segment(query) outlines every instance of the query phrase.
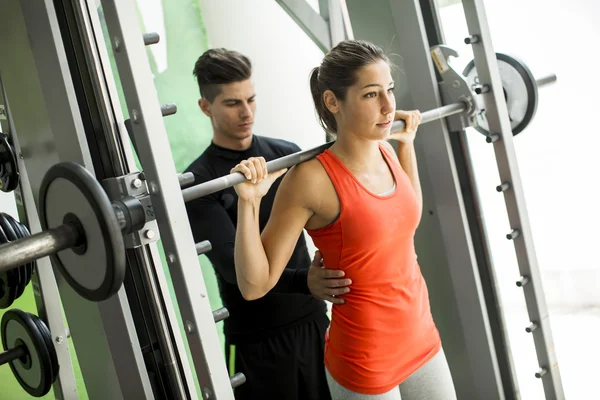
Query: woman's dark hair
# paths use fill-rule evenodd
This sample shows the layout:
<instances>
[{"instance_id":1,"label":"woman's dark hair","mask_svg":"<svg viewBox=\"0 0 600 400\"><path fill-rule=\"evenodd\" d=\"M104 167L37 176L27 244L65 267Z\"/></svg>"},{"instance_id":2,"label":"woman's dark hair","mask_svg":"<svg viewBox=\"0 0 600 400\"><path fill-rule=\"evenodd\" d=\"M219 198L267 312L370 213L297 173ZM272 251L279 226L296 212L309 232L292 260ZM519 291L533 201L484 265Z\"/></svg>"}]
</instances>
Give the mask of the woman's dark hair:
<instances>
[{"instance_id":1,"label":"woman's dark hair","mask_svg":"<svg viewBox=\"0 0 600 400\"><path fill-rule=\"evenodd\" d=\"M194 66L193 74L197 80L201 96L212 103L221 90L220 85L243 81L249 79L252 73L252 66L250 60L245 56L239 52L222 48L217 48L208 50L199 57Z\"/></svg>"},{"instance_id":2,"label":"woman's dark hair","mask_svg":"<svg viewBox=\"0 0 600 400\"><path fill-rule=\"evenodd\" d=\"M357 80L357 74L360 69L372 63L382 60L392 66L388 57L381 48L371 43L360 40L347 40L341 42L326 54L320 66L313 69L310 74L310 87L313 99L320 123L329 134L337 134L337 124L334 116L327 108L323 100L323 95L326 90L331 90L339 100L344 100L349 87L355 84Z\"/></svg>"}]
</instances>

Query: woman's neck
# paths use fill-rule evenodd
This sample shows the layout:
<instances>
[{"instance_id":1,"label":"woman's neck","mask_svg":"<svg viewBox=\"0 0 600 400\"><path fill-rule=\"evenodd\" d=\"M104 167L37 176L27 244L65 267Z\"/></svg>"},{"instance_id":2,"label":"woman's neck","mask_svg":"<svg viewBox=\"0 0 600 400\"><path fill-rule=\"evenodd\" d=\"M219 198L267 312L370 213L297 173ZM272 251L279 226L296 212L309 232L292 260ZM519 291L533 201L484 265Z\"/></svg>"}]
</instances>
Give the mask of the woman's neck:
<instances>
[{"instance_id":1,"label":"woman's neck","mask_svg":"<svg viewBox=\"0 0 600 400\"><path fill-rule=\"evenodd\" d=\"M337 139L330 149L349 169L357 171L368 171L377 168L378 164L377 161L382 158L379 146L379 141L352 136L352 134L340 134Z\"/></svg>"}]
</instances>

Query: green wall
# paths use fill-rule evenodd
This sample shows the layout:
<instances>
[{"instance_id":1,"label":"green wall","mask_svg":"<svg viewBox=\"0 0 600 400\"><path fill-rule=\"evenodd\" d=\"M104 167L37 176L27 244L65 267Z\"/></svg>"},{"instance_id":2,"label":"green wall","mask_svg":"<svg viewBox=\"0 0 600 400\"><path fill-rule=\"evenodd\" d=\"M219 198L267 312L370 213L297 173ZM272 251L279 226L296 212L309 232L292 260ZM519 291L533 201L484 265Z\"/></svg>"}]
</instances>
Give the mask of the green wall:
<instances>
[{"instance_id":1,"label":"green wall","mask_svg":"<svg viewBox=\"0 0 600 400\"><path fill-rule=\"evenodd\" d=\"M200 155L210 142L212 135L210 123L197 107L198 91L192 72L195 61L209 47L198 0L163 0L162 5L166 37L161 37L161 42L166 43L168 68L158 74L156 61L148 46L148 59L155 77L154 83L161 103L177 103L178 113L164 119L177 172L182 172L194 159ZM8 366L0 366L0 399L18 400L31 398L18 384ZM222 306L213 269L206 257L201 255L200 261L212 308L216 309ZM35 313L36 309L31 287L30 285L21 298L16 301L11 308L16 308ZM71 339L70 341L71 350L80 399L88 399L87 395ZM158 243L171 295L175 305L181 331L184 332L170 276L160 241ZM125 118L129 118L111 48L108 50L119 93L119 98ZM140 14L138 16L143 32L156 31L155 27L144 25ZM101 9L99 14L103 27L106 44L111 42L107 38L106 27ZM217 326L221 343L224 343L221 321ZM44 399L55 399L51 391ZM4 310L0 310L1 317Z\"/></svg>"}]
</instances>

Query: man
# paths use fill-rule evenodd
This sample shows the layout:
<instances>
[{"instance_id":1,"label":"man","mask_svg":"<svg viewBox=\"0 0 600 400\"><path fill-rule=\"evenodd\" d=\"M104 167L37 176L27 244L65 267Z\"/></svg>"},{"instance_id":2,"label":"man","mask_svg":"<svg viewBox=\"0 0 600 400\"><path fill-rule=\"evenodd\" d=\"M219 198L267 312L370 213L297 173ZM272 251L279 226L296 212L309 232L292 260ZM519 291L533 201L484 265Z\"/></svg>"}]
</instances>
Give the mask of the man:
<instances>
[{"instance_id":1,"label":"man","mask_svg":"<svg viewBox=\"0 0 600 400\"><path fill-rule=\"evenodd\" d=\"M231 314L224 322L224 332L226 340L226 357L230 374L243 372L248 382L235 389L236 399L319 400L330 399L323 365L325 334L329 324L324 299L342 305L343 299L336 297L349 292L350 279L343 279L343 272L328 270L322 267L319 253L315 256L312 265L303 235L298 241L290 261L279 282L271 292L259 300L245 301L237 286L234 262L234 244L237 215L237 196L233 187L190 202L186 205L195 241L210 240L212 249L207 255L215 269L222 301ZM240 53L223 49L211 49L200 56L195 65L194 74L198 82L201 98L198 103L202 112L210 118L213 130L212 144L185 170L194 173L196 185L228 174L239 161L262 155L267 161L300 151L298 146L287 141L254 135L252 131L256 108L256 97L251 77L252 69L250 60ZM260 228L264 229L269 217L280 179L263 199L260 210Z\"/></svg>"}]
</instances>

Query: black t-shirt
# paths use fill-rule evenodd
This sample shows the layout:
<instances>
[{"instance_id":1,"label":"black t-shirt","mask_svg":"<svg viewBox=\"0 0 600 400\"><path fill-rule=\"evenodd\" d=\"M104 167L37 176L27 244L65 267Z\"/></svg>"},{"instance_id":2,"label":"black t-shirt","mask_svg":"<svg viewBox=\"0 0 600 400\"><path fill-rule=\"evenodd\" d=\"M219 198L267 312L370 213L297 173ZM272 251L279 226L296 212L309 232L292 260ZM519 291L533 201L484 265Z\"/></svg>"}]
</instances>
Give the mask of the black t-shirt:
<instances>
[{"instance_id":1,"label":"black t-shirt","mask_svg":"<svg viewBox=\"0 0 600 400\"><path fill-rule=\"evenodd\" d=\"M306 281L311 258L308 252L304 236L300 236L293 253L277 285L263 298L247 302L242 296L237 286L234 262L234 250L235 230L237 223L237 195L234 188L228 189L188 202L186 206L195 242L209 240L213 249L206 254L215 269L223 304L229 311L230 317L224 320L224 332L229 342L234 343L254 341L264 336L312 319L326 312L325 302L315 299L309 292ZM229 174L231 169L241 161L253 157L262 156L268 161L300 151L298 146L287 141L254 135L250 148L243 151L230 150L212 144L185 170L195 174L195 185ZM279 178L273 185L261 201L259 223L261 231L267 223L277 190L282 178Z\"/></svg>"}]
</instances>

